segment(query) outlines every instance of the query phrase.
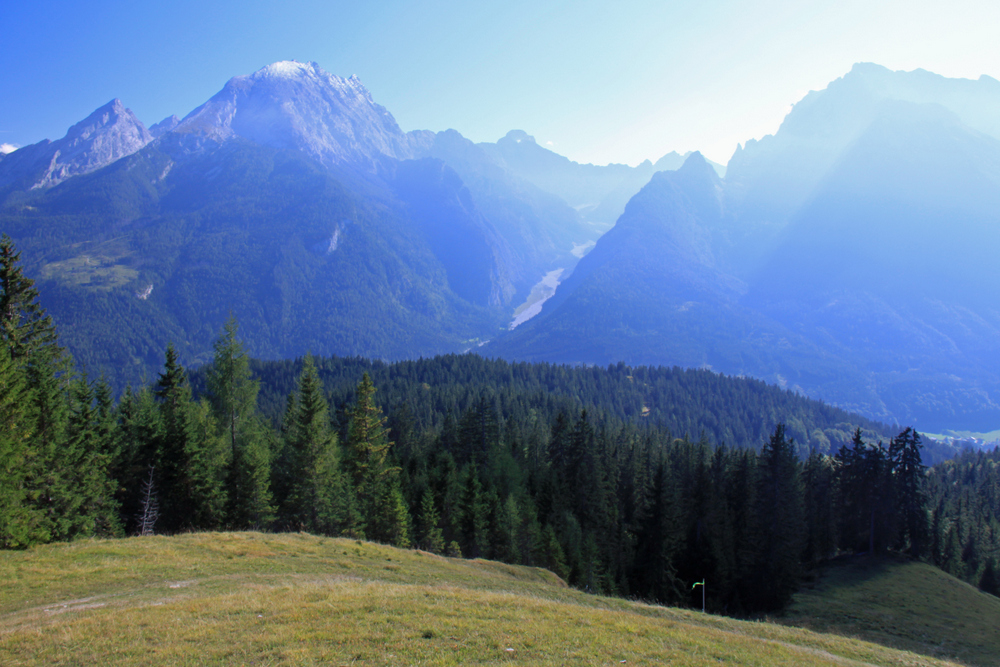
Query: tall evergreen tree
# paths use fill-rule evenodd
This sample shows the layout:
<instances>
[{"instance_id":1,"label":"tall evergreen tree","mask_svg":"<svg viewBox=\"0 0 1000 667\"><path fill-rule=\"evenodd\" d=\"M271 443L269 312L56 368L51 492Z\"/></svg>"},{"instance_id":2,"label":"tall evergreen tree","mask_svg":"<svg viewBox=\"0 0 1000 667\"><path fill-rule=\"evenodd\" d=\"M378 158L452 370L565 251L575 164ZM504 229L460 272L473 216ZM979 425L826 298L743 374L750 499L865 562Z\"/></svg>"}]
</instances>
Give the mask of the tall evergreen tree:
<instances>
[{"instance_id":1,"label":"tall evergreen tree","mask_svg":"<svg viewBox=\"0 0 1000 667\"><path fill-rule=\"evenodd\" d=\"M440 516L435 506L434 495L430 487L427 487L422 497L418 525L418 536L417 547L436 554L443 554L445 549L445 543L442 531L439 526Z\"/></svg>"},{"instance_id":2,"label":"tall evergreen tree","mask_svg":"<svg viewBox=\"0 0 1000 667\"><path fill-rule=\"evenodd\" d=\"M297 393L289 403L290 413L286 426L285 441L280 464L281 471L285 479L285 495L281 504L281 521L286 527L334 535L352 532L357 522L352 493L341 470L339 446L336 435L331 429L328 405L311 355L306 355L300 376Z\"/></svg>"},{"instance_id":3,"label":"tall evergreen tree","mask_svg":"<svg viewBox=\"0 0 1000 667\"><path fill-rule=\"evenodd\" d=\"M20 253L15 249L12 240L4 233L0 238L0 336L12 358L31 358L41 354L44 360L51 361L63 355L63 350L57 345L57 336L52 320L38 302L38 292L34 285L34 281L24 276L20 261Z\"/></svg>"},{"instance_id":4,"label":"tall evergreen tree","mask_svg":"<svg viewBox=\"0 0 1000 667\"><path fill-rule=\"evenodd\" d=\"M238 324L232 316L226 322L221 337L215 342L213 362L206 373L208 394L220 430L230 449L228 480L228 524L235 528L261 528L269 525L274 516L270 488L270 449L267 435L256 410L259 382L251 376L248 357L238 336Z\"/></svg>"},{"instance_id":5,"label":"tall evergreen tree","mask_svg":"<svg viewBox=\"0 0 1000 667\"><path fill-rule=\"evenodd\" d=\"M27 390L23 376L16 362L7 354L0 354L0 548L18 548L27 546L44 537L37 534L36 518L28 504L27 491L25 487L25 467L29 459L32 430L32 425L27 408Z\"/></svg>"},{"instance_id":6,"label":"tall evergreen tree","mask_svg":"<svg viewBox=\"0 0 1000 667\"><path fill-rule=\"evenodd\" d=\"M400 467L394 465L390 455L391 444L385 424L386 420L374 399L375 388L366 372L356 389L356 402L351 414L348 432L348 454L347 461L356 493L364 535L370 539L402 546L409 545L409 519L399 482Z\"/></svg>"},{"instance_id":7,"label":"tall evergreen tree","mask_svg":"<svg viewBox=\"0 0 1000 667\"><path fill-rule=\"evenodd\" d=\"M894 465L894 485L896 505L900 513L899 547L908 549L913 556L922 556L928 547L929 537L926 486L926 467L922 463L920 451L921 447L919 433L908 427L891 441L890 455Z\"/></svg>"},{"instance_id":8,"label":"tall evergreen tree","mask_svg":"<svg viewBox=\"0 0 1000 667\"><path fill-rule=\"evenodd\" d=\"M799 463L792 442L785 437L784 425L779 424L768 442L762 447L759 459L755 513L756 539L753 562L755 574L752 581L754 585L753 596L757 607L765 609L778 609L787 603L797 586L801 568L801 557L805 541L805 527L803 513L803 493Z\"/></svg>"}]
</instances>

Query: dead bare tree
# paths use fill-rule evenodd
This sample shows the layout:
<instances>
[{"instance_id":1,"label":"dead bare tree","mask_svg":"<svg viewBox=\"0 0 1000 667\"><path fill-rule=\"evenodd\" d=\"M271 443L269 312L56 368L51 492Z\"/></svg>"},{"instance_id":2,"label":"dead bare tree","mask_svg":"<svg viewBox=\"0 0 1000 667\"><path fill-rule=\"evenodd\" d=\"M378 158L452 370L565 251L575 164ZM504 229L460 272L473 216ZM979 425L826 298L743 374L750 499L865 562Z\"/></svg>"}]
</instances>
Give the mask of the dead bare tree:
<instances>
[{"instance_id":1,"label":"dead bare tree","mask_svg":"<svg viewBox=\"0 0 1000 667\"><path fill-rule=\"evenodd\" d=\"M142 512L140 518L140 527L139 534L143 536L153 535L155 523L159 517L159 511L154 479L155 466L150 466L148 479L143 482L142 489Z\"/></svg>"}]
</instances>

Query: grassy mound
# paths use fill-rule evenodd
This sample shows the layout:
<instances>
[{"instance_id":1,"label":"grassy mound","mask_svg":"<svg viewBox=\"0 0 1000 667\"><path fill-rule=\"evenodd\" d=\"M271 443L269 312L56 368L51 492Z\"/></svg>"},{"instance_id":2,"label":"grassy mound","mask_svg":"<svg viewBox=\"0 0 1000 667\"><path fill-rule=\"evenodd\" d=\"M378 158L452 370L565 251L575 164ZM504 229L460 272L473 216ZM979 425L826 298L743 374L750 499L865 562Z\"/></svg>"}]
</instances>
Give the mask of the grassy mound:
<instances>
[{"instance_id":1,"label":"grassy mound","mask_svg":"<svg viewBox=\"0 0 1000 667\"><path fill-rule=\"evenodd\" d=\"M824 569L813 584L804 588L796 595L793 603L780 620L792 625L859 638L922 654L955 660L972 665L996 665L1000 659L1000 599L982 592L930 565L891 557L854 557L835 561Z\"/></svg>"},{"instance_id":2,"label":"grassy mound","mask_svg":"<svg viewBox=\"0 0 1000 667\"><path fill-rule=\"evenodd\" d=\"M0 553L0 664L106 665L111 664L349 664L450 665L469 664L596 665L600 664L751 665L940 665L941 661L852 639L765 623L753 623L579 593L547 571L482 561L465 561L356 541L292 534L229 533L86 541L40 547L29 551Z\"/></svg>"}]
</instances>

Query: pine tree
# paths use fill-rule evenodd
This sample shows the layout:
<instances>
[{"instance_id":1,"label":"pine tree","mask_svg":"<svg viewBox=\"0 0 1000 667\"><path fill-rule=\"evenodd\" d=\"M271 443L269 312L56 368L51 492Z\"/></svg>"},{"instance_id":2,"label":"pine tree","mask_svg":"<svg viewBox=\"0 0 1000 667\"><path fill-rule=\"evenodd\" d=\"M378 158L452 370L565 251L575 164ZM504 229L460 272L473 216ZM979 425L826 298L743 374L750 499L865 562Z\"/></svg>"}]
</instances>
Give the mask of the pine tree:
<instances>
[{"instance_id":1,"label":"pine tree","mask_svg":"<svg viewBox=\"0 0 1000 667\"><path fill-rule=\"evenodd\" d=\"M10 356L15 359L32 359L32 363L38 363L38 354L45 361L50 362L62 357L64 352L58 345L56 332L51 318L38 303L38 292L34 285L34 281L24 276L20 263L20 253L15 249L9 236L4 233L0 239L0 337L6 345Z\"/></svg>"},{"instance_id":2,"label":"pine tree","mask_svg":"<svg viewBox=\"0 0 1000 667\"><path fill-rule=\"evenodd\" d=\"M208 393L219 428L230 450L228 481L228 524L236 529L266 527L273 519L270 486L270 448L266 431L256 412L259 383L251 375L248 357L237 335L238 325L232 315L226 323L222 334L216 342L213 362L206 374Z\"/></svg>"},{"instance_id":3,"label":"pine tree","mask_svg":"<svg viewBox=\"0 0 1000 667\"><path fill-rule=\"evenodd\" d=\"M803 562L814 563L828 558L836 554L836 525L834 509L834 472L829 458L813 450L803 467L803 479L805 494L805 505L804 510L807 533Z\"/></svg>"},{"instance_id":4,"label":"pine tree","mask_svg":"<svg viewBox=\"0 0 1000 667\"><path fill-rule=\"evenodd\" d=\"M798 460L792 442L785 438L784 424L779 424L768 442L762 447L758 463L757 502L755 509L756 543L754 552L753 604L763 610L779 609L787 603L797 586L806 531L803 514L803 491Z\"/></svg>"},{"instance_id":5,"label":"pine tree","mask_svg":"<svg viewBox=\"0 0 1000 667\"><path fill-rule=\"evenodd\" d=\"M364 535L369 539L404 546L409 545L409 516L403 498L399 482L399 468L392 464L390 457L391 445L381 410L374 402L375 389L368 374L364 373L363 377L356 390L356 403L352 411L348 430L347 457L348 468L354 485Z\"/></svg>"},{"instance_id":6,"label":"pine tree","mask_svg":"<svg viewBox=\"0 0 1000 667\"><path fill-rule=\"evenodd\" d=\"M894 464L895 498L900 514L899 548L908 548L912 556L922 556L928 548L929 536L926 485L926 467L922 463L920 452L921 447L919 434L911 428L907 428L891 441L890 452Z\"/></svg>"},{"instance_id":7,"label":"pine tree","mask_svg":"<svg viewBox=\"0 0 1000 667\"><path fill-rule=\"evenodd\" d=\"M25 487L25 470L31 442L32 426L27 409L27 391L23 375L9 354L0 354L0 548L18 548L27 546L39 540L42 536L36 534L33 524L37 521L28 505L27 493Z\"/></svg>"},{"instance_id":8,"label":"pine tree","mask_svg":"<svg viewBox=\"0 0 1000 667\"><path fill-rule=\"evenodd\" d=\"M169 343L165 356L164 370L159 376L154 393L159 400L162 427L156 445L156 457L153 463L157 471L157 484L159 496L160 525L167 532L175 532L184 527L191 527L191 519L194 508L191 501L186 475L189 465L187 458L188 451L193 448L192 442L194 438L189 417L191 393L185 370L180 364L175 348Z\"/></svg>"},{"instance_id":9,"label":"pine tree","mask_svg":"<svg viewBox=\"0 0 1000 667\"><path fill-rule=\"evenodd\" d=\"M65 441L71 361L59 345L52 320L38 302L38 293L33 281L25 276L20 265L20 254L7 234L0 235L0 338L2 350L14 363L13 367L23 379L24 392L18 400L25 412L24 432L30 436L25 446L17 445L22 457L18 495L22 492L26 510L22 518L30 517L29 542L46 541L66 536L63 532L76 521L76 517L65 516L61 513L75 502L69 493L63 467L62 445Z\"/></svg>"},{"instance_id":10,"label":"pine tree","mask_svg":"<svg viewBox=\"0 0 1000 667\"><path fill-rule=\"evenodd\" d=\"M286 527L333 535L352 532L355 522L353 497L341 471L339 446L336 435L330 428L329 411L311 354L306 356L299 379L297 394L290 399L281 465L287 491L281 506L282 521Z\"/></svg>"},{"instance_id":11,"label":"pine tree","mask_svg":"<svg viewBox=\"0 0 1000 667\"><path fill-rule=\"evenodd\" d=\"M420 518L418 524L418 548L437 554L443 554L445 550L445 543L442 531L439 525L440 517L435 505L433 491L427 486L422 497L421 502Z\"/></svg>"},{"instance_id":12,"label":"pine tree","mask_svg":"<svg viewBox=\"0 0 1000 667\"><path fill-rule=\"evenodd\" d=\"M230 468L230 451L224 438L219 436L219 429L211 406L206 399L188 404L188 421L191 437L184 455L186 466L184 473L184 481L188 491L187 498L191 508L189 525L196 530L217 530L225 525L227 502L227 472Z\"/></svg>"},{"instance_id":13,"label":"pine tree","mask_svg":"<svg viewBox=\"0 0 1000 667\"><path fill-rule=\"evenodd\" d=\"M49 517L49 527L52 539L70 540L77 537L97 535L112 536L120 533L113 481L110 475L111 464L109 446L103 441L93 389L84 377L77 377L70 382L68 399L69 407L64 439L55 449L54 464L47 473L46 501Z\"/></svg>"},{"instance_id":14,"label":"pine tree","mask_svg":"<svg viewBox=\"0 0 1000 667\"><path fill-rule=\"evenodd\" d=\"M480 481L478 470L473 464L466 467L465 482L461 502L461 538L462 552L469 558L489 558L489 527L488 516L489 508L486 495Z\"/></svg>"}]
</instances>

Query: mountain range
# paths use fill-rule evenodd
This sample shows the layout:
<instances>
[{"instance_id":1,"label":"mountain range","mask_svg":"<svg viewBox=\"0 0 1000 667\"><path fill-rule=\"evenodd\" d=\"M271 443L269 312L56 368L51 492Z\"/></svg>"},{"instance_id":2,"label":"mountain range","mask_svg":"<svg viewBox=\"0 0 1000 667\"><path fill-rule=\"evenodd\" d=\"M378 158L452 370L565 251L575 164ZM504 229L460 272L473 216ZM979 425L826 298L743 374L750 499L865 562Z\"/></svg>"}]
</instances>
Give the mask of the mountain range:
<instances>
[{"instance_id":1,"label":"mountain range","mask_svg":"<svg viewBox=\"0 0 1000 667\"><path fill-rule=\"evenodd\" d=\"M474 348L504 358L591 364L617 363L689 366L760 378L879 419L916 424L919 428L993 428L1000 419L1000 374L996 373L1000 284L989 268L1000 227L1000 82L960 80L863 64L795 105L775 134L739 147L727 166L714 165L695 152L637 165L581 165L546 149L519 129L492 143L473 143L454 130L404 132L355 77L338 78L313 63L281 62L230 80L219 93L183 118L171 117L147 128L116 99L70 129L65 137L0 155L0 228L17 242L67 345L93 376L103 372L119 386L154 377L167 343L173 342L189 365L209 359L212 341L230 313L238 318L251 355L289 358L308 352L396 359ZM564 280L536 317L508 332L512 315L543 277L555 271Z\"/></svg>"},{"instance_id":2,"label":"mountain range","mask_svg":"<svg viewBox=\"0 0 1000 667\"><path fill-rule=\"evenodd\" d=\"M988 268L993 250L999 247L1000 149L991 113L1000 110L1000 83L985 76L978 81L952 80L925 72L896 72L864 63L822 91L811 93L793 108L776 134L737 149L722 180L693 155L678 172L658 174L632 199L613 230L605 234L539 316L487 350L507 357L602 364L616 361L708 367L729 374L756 376L874 417L934 429L960 423L987 430L1000 419L997 366L998 280Z\"/></svg>"}]
</instances>

